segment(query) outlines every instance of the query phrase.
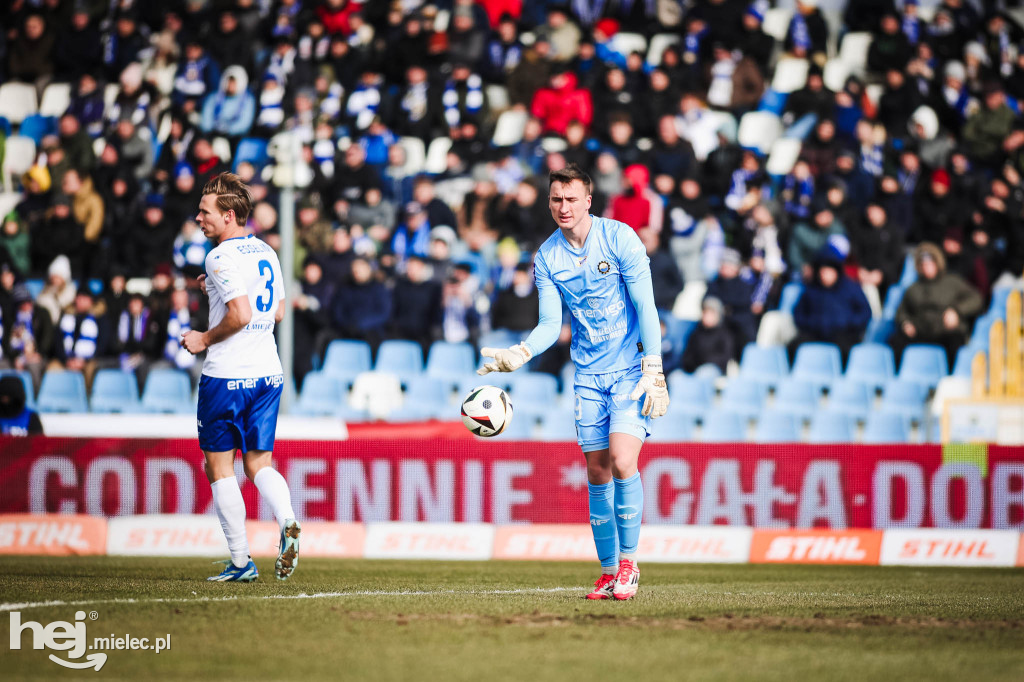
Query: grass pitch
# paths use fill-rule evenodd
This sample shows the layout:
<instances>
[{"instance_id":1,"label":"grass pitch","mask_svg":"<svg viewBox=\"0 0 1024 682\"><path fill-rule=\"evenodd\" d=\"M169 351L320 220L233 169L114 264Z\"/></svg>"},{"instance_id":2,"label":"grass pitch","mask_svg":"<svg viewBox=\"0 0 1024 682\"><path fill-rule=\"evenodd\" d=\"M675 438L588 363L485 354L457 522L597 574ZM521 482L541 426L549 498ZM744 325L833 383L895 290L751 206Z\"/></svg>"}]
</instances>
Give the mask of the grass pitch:
<instances>
[{"instance_id":1,"label":"grass pitch","mask_svg":"<svg viewBox=\"0 0 1024 682\"><path fill-rule=\"evenodd\" d=\"M206 583L217 568L204 559L0 557L0 639L0 676L9 679L204 679L465 680L874 680L1024 680L1024 570L865 567L644 565L638 597L626 603L588 601L582 598L597 572L590 564L487 562L478 563L305 560L287 583L274 581L272 560L259 560L260 581L249 585ZM48 660L48 651L32 650L27 631L20 651L9 650L9 611L20 610L22 621L74 621L75 611L95 612L96 620L87 622L89 636L172 637L170 651L110 651L101 672L64 670ZM57 600L65 603L40 607L25 604Z\"/></svg>"}]
</instances>

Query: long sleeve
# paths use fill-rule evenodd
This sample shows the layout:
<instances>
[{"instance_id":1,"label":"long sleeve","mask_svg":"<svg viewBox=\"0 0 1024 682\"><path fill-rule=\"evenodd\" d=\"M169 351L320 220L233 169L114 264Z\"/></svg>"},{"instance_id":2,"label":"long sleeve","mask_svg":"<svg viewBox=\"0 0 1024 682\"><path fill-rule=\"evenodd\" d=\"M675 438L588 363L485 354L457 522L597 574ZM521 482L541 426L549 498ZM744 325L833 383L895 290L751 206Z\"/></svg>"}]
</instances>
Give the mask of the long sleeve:
<instances>
[{"instance_id":1,"label":"long sleeve","mask_svg":"<svg viewBox=\"0 0 1024 682\"><path fill-rule=\"evenodd\" d=\"M640 327L640 336L644 355L661 355L661 327L654 296L652 282L649 275L648 277L626 282L627 290L636 309Z\"/></svg>"},{"instance_id":2,"label":"long sleeve","mask_svg":"<svg viewBox=\"0 0 1024 682\"><path fill-rule=\"evenodd\" d=\"M538 355L554 344L558 338L561 328L562 308L561 299L556 286L551 279L543 260L538 253L534 266L536 287L538 291L539 301L539 319L538 324L530 334L524 343L534 357Z\"/></svg>"}]
</instances>

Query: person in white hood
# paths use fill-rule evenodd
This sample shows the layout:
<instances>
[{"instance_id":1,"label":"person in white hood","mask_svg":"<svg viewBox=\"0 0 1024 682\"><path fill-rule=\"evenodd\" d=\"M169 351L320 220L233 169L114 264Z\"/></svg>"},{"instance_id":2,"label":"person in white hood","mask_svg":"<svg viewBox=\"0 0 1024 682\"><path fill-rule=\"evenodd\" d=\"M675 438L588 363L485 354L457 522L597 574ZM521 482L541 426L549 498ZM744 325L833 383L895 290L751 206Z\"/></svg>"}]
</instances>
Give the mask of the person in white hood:
<instances>
[{"instance_id":1,"label":"person in white hood","mask_svg":"<svg viewBox=\"0 0 1024 682\"><path fill-rule=\"evenodd\" d=\"M223 135L235 142L250 131L255 117L256 103L254 95L248 91L248 77L243 67L235 65L227 68L222 75L218 91L207 96L204 100L200 127L204 132Z\"/></svg>"},{"instance_id":2,"label":"person in white hood","mask_svg":"<svg viewBox=\"0 0 1024 682\"><path fill-rule=\"evenodd\" d=\"M945 167L954 146L954 141L947 132L941 129L939 120L935 110L923 104L915 110L908 121L908 130L912 137L918 143L918 152L922 162L929 168L934 169Z\"/></svg>"}]
</instances>

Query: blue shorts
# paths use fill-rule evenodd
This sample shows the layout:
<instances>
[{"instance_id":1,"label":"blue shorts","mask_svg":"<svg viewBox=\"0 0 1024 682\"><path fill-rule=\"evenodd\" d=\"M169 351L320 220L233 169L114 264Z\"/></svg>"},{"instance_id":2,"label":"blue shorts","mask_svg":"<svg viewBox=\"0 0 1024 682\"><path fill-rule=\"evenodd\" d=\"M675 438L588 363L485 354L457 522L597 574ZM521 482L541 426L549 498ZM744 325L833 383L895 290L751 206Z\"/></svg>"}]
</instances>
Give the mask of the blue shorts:
<instances>
[{"instance_id":1,"label":"blue shorts","mask_svg":"<svg viewBox=\"0 0 1024 682\"><path fill-rule=\"evenodd\" d=\"M584 453L609 448L609 434L613 432L632 435L643 441L650 433L650 417L640 416L644 398L632 401L629 397L642 376L640 365L630 369L602 374L575 374L575 406L578 443Z\"/></svg>"},{"instance_id":2,"label":"blue shorts","mask_svg":"<svg viewBox=\"0 0 1024 682\"><path fill-rule=\"evenodd\" d=\"M254 379L223 379L202 375L199 382L197 420L199 443L202 450L214 452L234 451L240 449L244 453L250 450L273 451L280 400L284 383L282 374Z\"/></svg>"}]
</instances>

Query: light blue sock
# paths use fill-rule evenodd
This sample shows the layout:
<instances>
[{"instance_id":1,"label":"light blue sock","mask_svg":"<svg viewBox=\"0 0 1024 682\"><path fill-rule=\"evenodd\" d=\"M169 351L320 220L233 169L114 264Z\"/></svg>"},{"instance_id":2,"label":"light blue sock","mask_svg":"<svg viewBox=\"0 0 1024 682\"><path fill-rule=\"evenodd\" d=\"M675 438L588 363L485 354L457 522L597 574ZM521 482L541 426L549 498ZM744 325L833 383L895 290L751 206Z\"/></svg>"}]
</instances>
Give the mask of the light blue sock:
<instances>
[{"instance_id":1,"label":"light blue sock","mask_svg":"<svg viewBox=\"0 0 1024 682\"><path fill-rule=\"evenodd\" d=\"M636 553L638 543L644 503L642 483L639 472L624 481L613 477L614 491L615 519L619 541L619 553L632 555Z\"/></svg>"},{"instance_id":2,"label":"light blue sock","mask_svg":"<svg viewBox=\"0 0 1024 682\"><path fill-rule=\"evenodd\" d=\"M613 512L613 505L615 486L610 482L605 484L596 484L588 483L590 520L595 544L600 562L606 573L614 573L618 566L617 547L618 543L617 528Z\"/></svg>"}]
</instances>

